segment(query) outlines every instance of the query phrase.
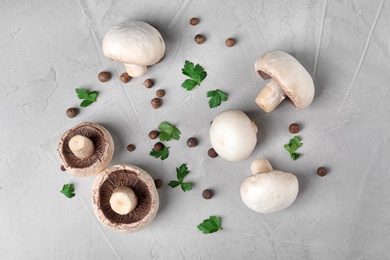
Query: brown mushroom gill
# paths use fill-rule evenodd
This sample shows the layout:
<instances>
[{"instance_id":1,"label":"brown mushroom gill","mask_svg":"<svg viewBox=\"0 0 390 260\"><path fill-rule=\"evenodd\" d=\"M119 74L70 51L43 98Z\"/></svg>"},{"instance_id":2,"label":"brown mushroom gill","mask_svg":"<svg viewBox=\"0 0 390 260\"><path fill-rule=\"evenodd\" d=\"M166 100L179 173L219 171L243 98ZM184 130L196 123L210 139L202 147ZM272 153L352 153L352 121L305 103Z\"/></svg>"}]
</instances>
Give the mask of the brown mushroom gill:
<instances>
[{"instance_id":1,"label":"brown mushroom gill","mask_svg":"<svg viewBox=\"0 0 390 260\"><path fill-rule=\"evenodd\" d=\"M68 165L72 165L72 167L76 168L80 168L80 169L88 167L100 160L103 155L107 141L103 137L104 133L99 129L91 126L87 126L83 125L84 126L77 127L70 132L64 141L64 144L62 150L63 155L64 159ZM87 137L94 143L95 147L95 152L91 158L86 159L82 159L73 154L73 153L69 147L69 143L70 139L77 135L81 135Z\"/></svg>"},{"instance_id":2,"label":"brown mushroom gill","mask_svg":"<svg viewBox=\"0 0 390 260\"><path fill-rule=\"evenodd\" d=\"M114 223L121 223L130 224L141 220L149 213L151 206L151 196L148 188L146 184L140 181L136 173L131 171L123 170L119 170L113 172L109 174L107 179L102 184L99 190L100 202L100 208L103 213L107 219ZM117 213L112 210L109 202L112 195L115 189L120 186L126 186L132 188L135 194L138 198L138 203L135 209L131 212L125 215L121 215Z\"/></svg>"}]
</instances>

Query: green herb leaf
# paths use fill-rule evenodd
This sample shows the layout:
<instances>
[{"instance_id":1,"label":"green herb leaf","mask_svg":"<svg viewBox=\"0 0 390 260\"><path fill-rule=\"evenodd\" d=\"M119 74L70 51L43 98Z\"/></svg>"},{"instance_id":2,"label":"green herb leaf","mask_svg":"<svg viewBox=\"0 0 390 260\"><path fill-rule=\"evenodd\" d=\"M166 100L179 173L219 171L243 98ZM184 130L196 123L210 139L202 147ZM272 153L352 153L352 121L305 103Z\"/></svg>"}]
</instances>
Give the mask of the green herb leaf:
<instances>
[{"instance_id":1,"label":"green herb leaf","mask_svg":"<svg viewBox=\"0 0 390 260\"><path fill-rule=\"evenodd\" d=\"M171 181L167 184L172 188L174 188L180 185L180 182L172 180L173 181Z\"/></svg>"},{"instance_id":2,"label":"green herb leaf","mask_svg":"<svg viewBox=\"0 0 390 260\"><path fill-rule=\"evenodd\" d=\"M162 122L159 126L160 133L159 136L160 141L169 141L172 139L179 140L180 138L180 134L181 134L180 130L166 122Z\"/></svg>"},{"instance_id":3,"label":"green herb leaf","mask_svg":"<svg viewBox=\"0 0 390 260\"><path fill-rule=\"evenodd\" d=\"M192 185L190 183L186 182L184 184L183 180L185 176L189 173L187 165L183 163L182 165L177 168L176 167L176 171L177 181L175 180L170 181L168 185L172 188L176 187L180 185L181 185L181 189L185 192L190 190L192 189Z\"/></svg>"},{"instance_id":4,"label":"green herb leaf","mask_svg":"<svg viewBox=\"0 0 390 260\"><path fill-rule=\"evenodd\" d=\"M86 107L94 102L98 101L96 100L98 93L97 91L88 92L86 89L82 89L78 88L76 89L76 93L78 97L78 98L83 100L81 104L79 105L82 107Z\"/></svg>"},{"instance_id":5,"label":"green herb leaf","mask_svg":"<svg viewBox=\"0 0 390 260\"><path fill-rule=\"evenodd\" d=\"M64 184L62 190L60 192L64 194L66 197L71 198L75 196L73 184Z\"/></svg>"},{"instance_id":6,"label":"green herb leaf","mask_svg":"<svg viewBox=\"0 0 390 260\"><path fill-rule=\"evenodd\" d=\"M168 158L169 154L169 148L171 148L164 145L163 149L159 150L161 151L157 151L154 149L152 149L149 155L150 155L156 158L160 158L162 160L166 160L164 159Z\"/></svg>"},{"instance_id":7,"label":"green herb leaf","mask_svg":"<svg viewBox=\"0 0 390 260\"><path fill-rule=\"evenodd\" d=\"M178 181L181 183L182 183L184 177L189 173L188 168L186 164L182 164L179 168L176 168L176 172Z\"/></svg>"},{"instance_id":8,"label":"green herb leaf","mask_svg":"<svg viewBox=\"0 0 390 260\"><path fill-rule=\"evenodd\" d=\"M221 105L222 101L227 101L228 97L228 95L224 92L218 89L214 90L216 91L211 91L207 92L207 97L210 97L209 104L210 108L214 108Z\"/></svg>"},{"instance_id":9,"label":"green herb leaf","mask_svg":"<svg viewBox=\"0 0 390 260\"><path fill-rule=\"evenodd\" d=\"M205 234L208 234L216 232L221 229L222 231L221 221L221 217L211 216L210 217L209 219L205 219L202 223L197 226L197 228Z\"/></svg>"},{"instance_id":10,"label":"green herb leaf","mask_svg":"<svg viewBox=\"0 0 390 260\"><path fill-rule=\"evenodd\" d=\"M183 183L182 182L181 187L184 192L188 191L192 189L192 185L189 183Z\"/></svg>"},{"instance_id":11,"label":"green herb leaf","mask_svg":"<svg viewBox=\"0 0 390 260\"><path fill-rule=\"evenodd\" d=\"M300 157L300 154L294 152L302 146L301 139L297 136L295 136L291 139L290 139L289 143L284 145L284 147L290 154L290 156L294 161Z\"/></svg>"},{"instance_id":12,"label":"green herb leaf","mask_svg":"<svg viewBox=\"0 0 390 260\"><path fill-rule=\"evenodd\" d=\"M191 78L193 80L189 80L187 79L184 83L183 81L182 87L188 90L192 90L196 85L200 85L200 84L207 76L207 72L198 64L194 65L191 61L186 60L183 68L182 69L182 73L187 76Z\"/></svg>"}]
</instances>

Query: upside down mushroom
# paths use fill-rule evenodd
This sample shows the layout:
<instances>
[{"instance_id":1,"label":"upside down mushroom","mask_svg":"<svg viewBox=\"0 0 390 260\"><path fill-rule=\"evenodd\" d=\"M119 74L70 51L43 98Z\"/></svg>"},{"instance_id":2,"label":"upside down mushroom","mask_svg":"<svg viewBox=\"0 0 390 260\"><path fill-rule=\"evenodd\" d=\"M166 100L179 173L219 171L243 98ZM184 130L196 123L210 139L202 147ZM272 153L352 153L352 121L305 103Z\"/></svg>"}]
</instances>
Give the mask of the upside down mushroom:
<instances>
[{"instance_id":1,"label":"upside down mushroom","mask_svg":"<svg viewBox=\"0 0 390 260\"><path fill-rule=\"evenodd\" d=\"M242 184L240 189L241 197L245 205L256 212L265 213L271 213L280 211L290 206L295 200L297 196L299 188L298 185L298 180L294 174L276 170L274 170L267 159L258 159L252 163L251 169L253 174L252 176L246 178Z\"/></svg>"},{"instance_id":2,"label":"upside down mushroom","mask_svg":"<svg viewBox=\"0 0 390 260\"><path fill-rule=\"evenodd\" d=\"M128 74L132 77L139 77L147 73L147 67L156 64L163 58L165 51L165 44L163 39L158 30L146 22L133 20L121 23L114 27L107 32L103 40L102 45L104 55L112 60L124 63Z\"/></svg>"},{"instance_id":3,"label":"upside down mushroom","mask_svg":"<svg viewBox=\"0 0 390 260\"><path fill-rule=\"evenodd\" d=\"M270 51L261 56L255 63L255 71L264 79L271 79L269 81L256 98L256 102L266 113L273 111L287 96L294 107L298 109L305 109L311 104L314 97L315 88L312 78L305 68L291 55L282 51Z\"/></svg>"}]
</instances>

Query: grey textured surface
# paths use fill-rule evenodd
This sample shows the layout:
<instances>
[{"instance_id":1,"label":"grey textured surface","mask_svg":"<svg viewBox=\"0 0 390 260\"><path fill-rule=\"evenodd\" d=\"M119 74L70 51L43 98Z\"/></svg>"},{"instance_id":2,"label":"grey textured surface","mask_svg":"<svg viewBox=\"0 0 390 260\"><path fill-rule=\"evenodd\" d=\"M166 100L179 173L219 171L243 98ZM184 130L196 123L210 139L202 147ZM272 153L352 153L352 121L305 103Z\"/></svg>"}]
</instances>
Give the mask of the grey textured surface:
<instances>
[{"instance_id":1,"label":"grey textured surface","mask_svg":"<svg viewBox=\"0 0 390 260\"><path fill-rule=\"evenodd\" d=\"M360 1L178 1L56 1L2 1L0 11L0 231L0 252L3 259L301 259L390 259L390 228L390 127L388 123L390 90L390 2L382 0ZM112 163L132 163L148 171L152 176L163 180L163 187L159 189L160 209L154 221L146 228L136 233L120 234L103 227L93 214L91 202L91 186L94 178L75 178L62 171L56 153L57 142L63 132L84 121L100 123L112 133L116 147ZM268 115L255 105L254 99L265 83L254 71L254 61L268 50L284 50L295 56L313 76L316 87L315 100L307 110L297 111L285 102ZM123 65L109 60L102 54L101 43L106 31L117 23L133 19L143 20L155 26L165 38L167 48L164 61L150 68L147 75L123 85L118 78L124 70ZM250 175L250 162L261 157L268 158L275 169L292 172L299 178L300 190L297 199L291 207L279 213L261 214L249 210L240 199L239 188L244 178ZM211 159L206 155L210 145L208 133L210 120L225 109L242 109L259 125L258 144L250 158L236 163L226 162L221 158ZM148 155L154 143L146 135L162 121L169 121L182 131L181 141L170 141L171 156L163 162ZM189 92L179 87L184 78L180 71L186 59L202 65L209 74L202 85ZM78 86L100 91L98 102L84 109L75 119L65 117L66 108L80 105L74 91ZM282 147L292 136L288 131L288 125L294 122L301 123L302 157L293 162ZM195 187L189 192L168 188L167 183L175 177L174 168L185 162L191 171L187 178ZM196 229L197 224L211 215L221 216L224 230L210 235L204 235ZM229 100L216 109L208 109L206 92L218 88L229 92ZM153 110L149 102L159 87L166 90L162 108ZM74 182L77 196L69 200L59 192L63 183ZM112 71L113 77L107 84L97 81L97 74L103 70ZM197 148L186 148L185 140L193 135L201 141ZM212 188L216 195L208 202L200 195L204 188ZM325 177L318 177L315 173L317 166L327 166L331 172ZM195 44L193 38L199 32L208 38L203 45ZM154 78L156 86L147 90L142 84L146 78ZM228 37L237 38L237 44L230 49L223 43ZM200 23L193 28L188 22L191 17L200 17ZM128 143L136 144L136 150L130 154L126 149Z\"/></svg>"}]
</instances>

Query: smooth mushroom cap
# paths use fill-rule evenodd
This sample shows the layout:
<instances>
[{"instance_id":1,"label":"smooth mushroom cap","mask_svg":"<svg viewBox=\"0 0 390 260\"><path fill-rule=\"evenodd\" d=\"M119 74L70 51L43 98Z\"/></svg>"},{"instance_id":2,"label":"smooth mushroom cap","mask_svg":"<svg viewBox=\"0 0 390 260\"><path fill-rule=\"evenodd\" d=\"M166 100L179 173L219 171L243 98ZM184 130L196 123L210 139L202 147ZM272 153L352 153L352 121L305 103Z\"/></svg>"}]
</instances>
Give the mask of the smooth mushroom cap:
<instances>
[{"instance_id":1,"label":"smooth mushroom cap","mask_svg":"<svg viewBox=\"0 0 390 260\"><path fill-rule=\"evenodd\" d=\"M58 146L57 151L60 160L66 171L72 175L82 177L94 175L99 173L104 169L105 169L112 159L114 151L114 143L111 135L103 126L96 124L86 122L76 126L64 133L61 137ZM90 139L94 143L95 149L94 154L89 158L83 159L76 156L71 150L69 146L69 141L76 135L84 136Z\"/></svg>"},{"instance_id":2,"label":"smooth mushroom cap","mask_svg":"<svg viewBox=\"0 0 390 260\"><path fill-rule=\"evenodd\" d=\"M134 232L140 230L154 219L157 213L159 205L159 198L153 178L144 170L134 165L126 164L114 165L101 172L95 179L92 186L92 199L94 212L101 223L107 227L120 232ZM118 214L112 210L109 201L112 194L117 187L118 186L125 186L131 187L137 197L137 205L133 211L125 215Z\"/></svg>"},{"instance_id":3,"label":"smooth mushroom cap","mask_svg":"<svg viewBox=\"0 0 390 260\"><path fill-rule=\"evenodd\" d=\"M243 112L239 110L228 110L217 115L214 119L210 129L210 139L212 146L221 157L229 161L237 161L245 159L251 154L255 147L257 142L257 128L253 121Z\"/></svg>"},{"instance_id":4,"label":"smooth mushroom cap","mask_svg":"<svg viewBox=\"0 0 390 260\"><path fill-rule=\"evenodd\" d=\"M280 211L290 206L295 200L297 196L299 188L298 185L298 181L295 175L282 171L274 170L268 173L260 173L247 177L242 184L240 190L242 200L249 208L257 212L264 213L270 213Z\"/></svg>"},{"instance_id":5,"label":"smooth mushroom cap","mask_svg":"<svg viewBox=\"0 0 390 260\"><path fill-rule=\"evenodd\" d=\"M154 27L143 21L128 21L119 24L108 31L103 40L102 46L104 55L113 60L125 63L126 67L130 66L149 66L155 64L163 58L165 51L165 43L160 33ZM137 75L129 75L134 77Z\"/></svg>"},{"instance_id":6,"label":"smooth mushroom cap","mask_svg":"<svg viewBox=\"0 0 390 260\"><path fill-rule=\"evenodd\" d=\"M298 109L305 109L312 103L315 91L314 84L311 76L308 72L294 57L287 53L282 51L270 51L261 56L255 63L255 69L263 79L269 79L271 78L276 81L279 86L289 98L294 106Z\"/></svg>"}]
</instances>

